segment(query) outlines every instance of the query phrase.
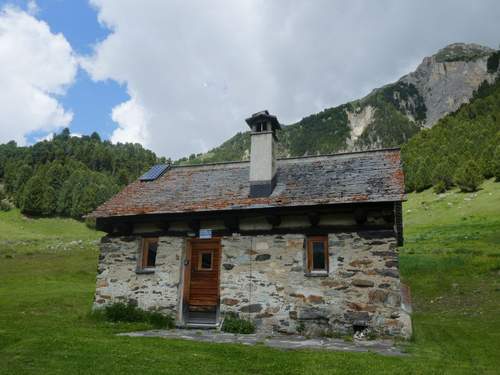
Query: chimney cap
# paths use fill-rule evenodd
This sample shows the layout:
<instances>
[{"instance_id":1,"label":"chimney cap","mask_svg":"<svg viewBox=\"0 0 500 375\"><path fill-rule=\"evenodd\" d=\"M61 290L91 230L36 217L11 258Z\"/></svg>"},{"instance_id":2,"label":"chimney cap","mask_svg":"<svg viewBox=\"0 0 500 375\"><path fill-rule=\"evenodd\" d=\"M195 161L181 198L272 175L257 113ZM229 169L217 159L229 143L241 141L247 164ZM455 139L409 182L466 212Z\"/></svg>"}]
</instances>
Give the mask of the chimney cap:
<instances>
[{"instance_id":1,"label":"chimney cap","mask_svg":"<svg viewBox=\"0 0 500 375\"><path fill-rule=\"evenodd\" d=\"M274 130L279 129L281 129L281 126L278 121L276 116L272 115L266 110L263 110L255 113L250 117L245 120L248 125L252 128L252 125L259 122L266 121L270 121L272 129Z\"/></svg>"}]
</instances>

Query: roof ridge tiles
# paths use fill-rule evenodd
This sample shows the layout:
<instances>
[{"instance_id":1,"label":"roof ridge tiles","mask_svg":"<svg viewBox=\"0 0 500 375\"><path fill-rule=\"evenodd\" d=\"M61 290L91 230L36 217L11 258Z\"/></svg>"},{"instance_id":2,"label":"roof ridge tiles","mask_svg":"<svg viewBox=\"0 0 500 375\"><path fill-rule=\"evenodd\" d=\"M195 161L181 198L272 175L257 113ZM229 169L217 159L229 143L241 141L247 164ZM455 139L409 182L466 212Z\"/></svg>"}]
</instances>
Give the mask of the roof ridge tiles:
<instances>
[{"instance_id":1,"label":"roof ridge tiles","mask_svg":"<svg viewBox=\"0 0 500 375\"><path fill-rule=\"evenodd\" d=\"M325 154L312 155L302 156L289 157L277 158L277 161L300 160L307 159L320 158L341 156L348 155L365 154L382 152L395 151L400 151L401 147L391 147L389 148L385 148L369 150L365 150L344 152ZM213 166L235 164L248 164L250 160L242 160L238 161L236 160L234 161L226 161L209 163L189 164L176 165L172 164L170 168L183 168L196 167Z\"/></svg>"}]
</instances>

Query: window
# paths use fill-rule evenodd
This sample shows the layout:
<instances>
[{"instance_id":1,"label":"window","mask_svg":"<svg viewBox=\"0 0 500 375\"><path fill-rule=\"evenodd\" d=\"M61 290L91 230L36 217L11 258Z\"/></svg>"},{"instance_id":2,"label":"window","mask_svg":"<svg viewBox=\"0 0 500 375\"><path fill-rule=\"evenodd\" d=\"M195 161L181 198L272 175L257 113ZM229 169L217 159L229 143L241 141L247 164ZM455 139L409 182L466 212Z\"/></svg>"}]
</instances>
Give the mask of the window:
<instances>
[{"instance_id":1,"label":"window","mask_svg":"<svg viewBox=\"0 0 500 375\"><path fill-rule=\"evenodd\" d=\"M142 269L155 267L156 258L158 245L158 238L144 238L142 248L141 267Z\"/></svg>"},{"instance_id":2,"label":"window","mask_svg":"<svg viewBox=\"0 0 500 375\"><path fill-rule=\"evenodd\" d=\"M317 236L315 237L309 237L307 240L307 269L308 273L328 273L328 240L327 236Z\"/></svg>"},{"instance_id":3,"label":"window","mask_svg":"<svg viewBox=\"0 0 500 375\"><path fill-rule=\"evenodd\" d=\"M213 256L212 251L205 251L199 253L198 264L198 270L203 270L208 271L212 270L212 254Z\"/></svg>"}]
</instances>

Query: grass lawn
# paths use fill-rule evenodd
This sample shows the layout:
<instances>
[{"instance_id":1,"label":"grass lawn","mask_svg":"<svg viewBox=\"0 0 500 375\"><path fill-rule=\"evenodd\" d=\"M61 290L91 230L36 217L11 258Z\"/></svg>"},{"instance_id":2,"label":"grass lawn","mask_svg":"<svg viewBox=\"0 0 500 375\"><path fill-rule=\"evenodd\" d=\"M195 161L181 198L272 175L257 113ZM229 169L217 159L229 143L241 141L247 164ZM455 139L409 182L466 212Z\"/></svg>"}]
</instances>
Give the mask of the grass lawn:
<instances>
[{"instance_id":1,"label":"grass lawn","mask_svg":"<svg viewBox=\"0 0 500 375\"><path fill-rule=\"evenodd\" d=\"M156 373L237 374L242 373L303 374L307 373L400 374L444 373L455 374L500 374L500 183L486 181L481 191L473 195L453 192L439 197L429 191L411 195L404 207L406 245L401 250L401 271L405 282L411 285L414 304L414 339L404 346L409 353L407 357L386 357L370 353L352 353L305 351L280 351L259 345L252 347L228 344L207 344L165 339L117 337L114 333L147 328L143 325L122 324L116 325L94 321L88 317L93 295L98 252L95 241L101 234L89 230L81 223L64 219L25 219L16 211L0 214L0 374L61 374L86 373L127 374Z\"/></svg>"}]
</instances>

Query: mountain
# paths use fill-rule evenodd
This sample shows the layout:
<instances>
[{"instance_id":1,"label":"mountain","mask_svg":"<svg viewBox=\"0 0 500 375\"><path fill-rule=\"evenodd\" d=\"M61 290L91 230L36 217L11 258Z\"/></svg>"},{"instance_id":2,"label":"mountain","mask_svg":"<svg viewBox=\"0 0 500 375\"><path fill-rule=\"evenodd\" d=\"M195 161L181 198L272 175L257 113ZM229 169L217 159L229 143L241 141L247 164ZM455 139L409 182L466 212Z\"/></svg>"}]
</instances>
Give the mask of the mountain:
<instances>
[{"instance_id":1,"label":"mountain","mask_svg":"<svg viewBox=\"0 0 500 375\"><path fill-rule=\"evenodd\" d=\"M470 100L475 92L483 82L493 83L498 75L498 63L500 52L487 47L474 44L454 43L440 50L436 54L425 58L415 71L404 76L395 82L374 90L364 98L322 111L304 118L297 123L285 126L278 136L280 140L278 154L282 157L297 156L398 146L405 143L422 129L429 128L446 115L455 111ZM177 163L200 163L247 159L249 155L250 140L248 131L236 135L221 145L204 154L192 155L188 158L179 159Z\"/></svg>"},{"instance_id":2,"label":"mountain","mask_svg":"<svg viewBox=\"0 0 500 375\"><path fill-rule=\"evenodd\" d=\"M456 185L463 191L475 191L484 178L496 177L496 181L500 181L500 77L493 83L483 83L475 92L469 103L463 105L456 111L440 119L432 128L423 130L410 139L402 148L402 156L405 175L405 185L407 191L421 191L433 185L436 192L441 193Z\"/></svg>"}]
</instances>

